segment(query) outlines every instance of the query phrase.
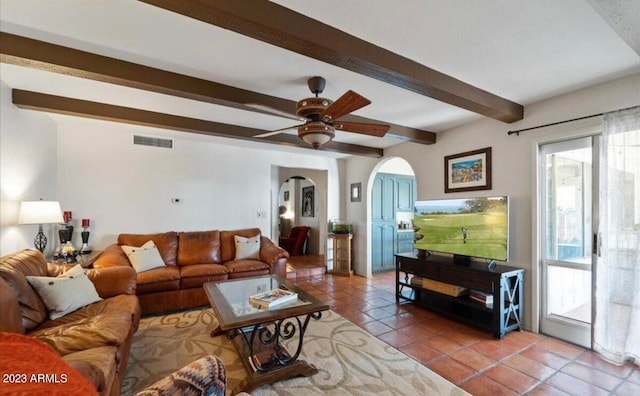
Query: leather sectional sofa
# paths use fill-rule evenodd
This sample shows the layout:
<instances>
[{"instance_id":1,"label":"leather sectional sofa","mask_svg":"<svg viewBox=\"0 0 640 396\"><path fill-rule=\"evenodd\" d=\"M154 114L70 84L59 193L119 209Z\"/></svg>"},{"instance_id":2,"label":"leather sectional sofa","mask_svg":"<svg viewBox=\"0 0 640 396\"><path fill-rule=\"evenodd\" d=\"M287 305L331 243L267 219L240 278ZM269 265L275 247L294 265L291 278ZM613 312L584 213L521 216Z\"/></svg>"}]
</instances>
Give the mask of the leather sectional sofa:
<instances>
[{"instance_id":1,"label":"leather sectional sofa","mask_svg":"<svg viewBox=\"0 0 640 396\"><path fill-rule=\"evenodd\" d=\"M60 274L63 266L47 263L43 254L35 250L27 249L0 258L0 332L24 334L44 342L53 348L67 364L81 373L101 395L119 395L122 381L125 374L133 334L137 330L141 313L139 302L135 295L136 272L130 267L90 269L85 272L96 291L82 275L75 279L90 287L93 293L97 292L98 301L85 306L52 320L44 300L29 283L27 276L39 277L54 277ZM43 372L38 368L42 358L35 353L31 365L33 372ZM67 297L73 301L78 301L78 290L71 288ZM3 360L12 359L11 350L4 350ZM43 283L50 286L54 280L47 282L45 278ZM59 288L66 292L66 287Z\"/></svg>"},{"instance_id":2,"label":"leather sectional sofa","mask_svg":"<svg viewBox=\"0 0 640 396\"><path fill-rule=\"evenodd\" d=\"M108 246L93 264L94 268L121 267L130 267L131 263L122 248L123 245L140 247L150 240L154 242L165 264L163 267L137 273L137 283L136 292L141 304L143 314L157 313L205 305L209 303L202 285L211 281L274 274L286 277L286 262L289 255L285 250L277 246L268 238L261 235L259 259L236 259L236 252L234 236L249 238L260 235L260 228L227 231L169 232L152 234L119 234L116 244Z\"/></svg>"}]
</instances>

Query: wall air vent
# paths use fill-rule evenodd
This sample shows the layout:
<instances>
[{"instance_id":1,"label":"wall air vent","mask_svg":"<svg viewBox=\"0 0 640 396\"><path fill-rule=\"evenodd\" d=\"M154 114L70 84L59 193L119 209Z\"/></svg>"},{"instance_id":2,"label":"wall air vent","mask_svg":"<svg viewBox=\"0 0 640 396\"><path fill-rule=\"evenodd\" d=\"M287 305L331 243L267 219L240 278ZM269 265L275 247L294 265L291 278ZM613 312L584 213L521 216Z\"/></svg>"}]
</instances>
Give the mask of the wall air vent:
<instances>
[{"instance_id":1,"label":"wall air vent","mask_svg":"<svg viewBox=\"0 0 640 396\"><path fill-rule=\"evenodd\" d=\"M137 135L133 135L133 141L134 145L140 145L163 148L173 149L173 140L171 139L162 138L146 136Z\"/></svg>"}]
</instances>

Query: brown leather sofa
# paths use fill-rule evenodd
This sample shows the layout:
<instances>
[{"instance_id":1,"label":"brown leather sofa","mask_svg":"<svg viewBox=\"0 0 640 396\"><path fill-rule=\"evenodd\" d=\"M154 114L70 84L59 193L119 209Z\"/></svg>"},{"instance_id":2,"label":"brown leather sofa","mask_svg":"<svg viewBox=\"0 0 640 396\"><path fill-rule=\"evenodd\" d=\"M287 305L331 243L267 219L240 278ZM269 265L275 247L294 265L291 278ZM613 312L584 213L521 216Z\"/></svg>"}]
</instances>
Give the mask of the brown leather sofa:
<instances>
[{"instance_id":1,"label":"brown leather sofa","mask_svg":"<svg viewBox=\"0 0 640 396\"><path fill-rule=\"evenodd\" d=\"M236 255L234 237L236 235L248 238L260 235L260 228L245 229L228 231L171 232L152 234L120 234L116 244L108 246L93 265L95 269L117 266L131 266L130 261L120 246L124 245L140 247L150 240L154 242L165 264L164 267L137 273L137 294L144 314L164 312L205 305L208 301L202 285L210 281L275 274L286 277L286 261L289 256L287 252L273 243L269 238L261 236L259 260L247 259L235 260Z\"/></svg>"},{"instance_id":2,"label":"brown leather sofa","mask_svg":"<svg viewBox=\"0 0 640 396\"><path fill-rule=\"evenodd\" d=\"M135 293L136 284L135 271L130 268L104 268L87 270L86 274L93 284L102 300L86 306L54 320L49 319L49 314L43 301L27 281L26 276L57 276L63 267L48 263L40 251L27 249L0 258L0 331L4 332L24 334L45 342L61 355L63 360L78 371L93 384L101 395L119 395L122 381L126 371L126 367L133 334L137 330L141 313L139 303ZM34 356L33 365L37 368L38 356Z\"/></svg>"}]
</instances>

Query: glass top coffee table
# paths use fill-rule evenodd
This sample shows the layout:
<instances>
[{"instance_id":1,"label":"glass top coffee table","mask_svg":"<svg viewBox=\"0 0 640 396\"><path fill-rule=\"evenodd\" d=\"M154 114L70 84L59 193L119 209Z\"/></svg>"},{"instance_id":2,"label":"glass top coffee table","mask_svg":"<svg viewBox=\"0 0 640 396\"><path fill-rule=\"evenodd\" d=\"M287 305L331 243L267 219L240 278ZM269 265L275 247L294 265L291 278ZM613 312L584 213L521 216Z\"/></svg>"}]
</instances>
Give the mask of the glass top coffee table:
<instances>
[{"instance_id":1,"label":"glass top coffee table","mask_svg":"<svg viewBox=\"0 0 640 396\"><path fill-rule=\"evenodd\" d=\"M316 374L318 370L312 365L298 358L302 350L305 332L310 319L319 320L323 311L328 310L329 306L275 275L210 282L203 285L210 303L217 316L219 323L218 327L212 331L211 336L224 334L233 341L248 373L246 381L233 390L234 394L243 391L248 392L265 383L270 383L297 376L310 376ZM251 296L276 289L282 289L297 293L298 299L269 309L258 308L249 302ZM292 340L286 349L282 342L287 340Z\"/></svg>"}]
</instances>

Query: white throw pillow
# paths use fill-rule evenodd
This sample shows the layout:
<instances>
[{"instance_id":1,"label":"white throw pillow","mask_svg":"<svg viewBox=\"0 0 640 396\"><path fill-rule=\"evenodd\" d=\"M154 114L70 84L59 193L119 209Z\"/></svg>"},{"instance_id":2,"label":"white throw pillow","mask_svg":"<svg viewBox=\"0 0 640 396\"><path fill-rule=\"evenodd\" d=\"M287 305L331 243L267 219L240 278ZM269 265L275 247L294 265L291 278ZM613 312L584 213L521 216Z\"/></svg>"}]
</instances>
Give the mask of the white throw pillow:
<instances>
[{"instance_id":1,"label":"white throw pillow","mask_svg":"<svg viewBox=\"0 0 640 396\"><path fill-rule=\"evenodd\" d=\"M102 300L96 290L94 285L84 272L82 265L77 265L69 270L57 277L26 276L27 280L42 299L49 312L50 319L54 320L85 306L98 301Z\"/></svg>"},{"instance_id":2,"label":"white throw pillow","mask_svg":"<svg viewBox=\"0 0 640 396\"><path fill-rule=\"evenodd\" d=\"M254 236L256 237L247 238L235 235L234 237L236 252L235 260L250 259L254 259L258 260L260 257L260 235Z\"/></svg>"},{"instance_id":3,"label":"white throw pillow","mask_svg":"<svg viewBox=\"0 0 640 396\"><path fill-rule=\"evenodd\" d=\"M136 247L123 245L121 247L127 256L133 267L137 273L138 273L166 266L155 244L151 239L140 247Z\"/></svg>"}]
</instances>

